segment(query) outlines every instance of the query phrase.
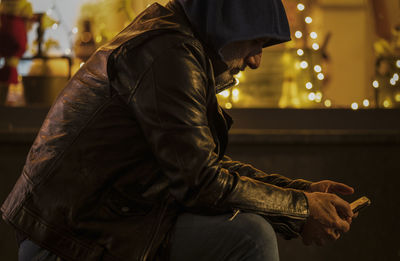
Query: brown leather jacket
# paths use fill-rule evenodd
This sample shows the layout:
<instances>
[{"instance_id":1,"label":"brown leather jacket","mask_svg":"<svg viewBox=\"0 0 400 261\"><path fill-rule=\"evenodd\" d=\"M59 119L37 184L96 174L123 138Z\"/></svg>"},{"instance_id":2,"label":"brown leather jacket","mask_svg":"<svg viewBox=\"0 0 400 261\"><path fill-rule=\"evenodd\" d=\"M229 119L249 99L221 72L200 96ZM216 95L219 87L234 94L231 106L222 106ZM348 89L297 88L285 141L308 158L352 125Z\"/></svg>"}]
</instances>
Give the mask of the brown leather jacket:
<instances>
[{"instance_id":1,"label":"brown leather jacket","mask_svg":"<svg viewBox=\"0 0 400 261\"><path fill-rule=\"evenodd\" d=\"M289 179L278 175L268 175L248 165L232 161L224 156L231 119L217 104L213 64L203 45L195 36L181 10L174 3L164 7L154 3L111 42L99 49L76 74L58 97L47 116L29 153L22 174L1 209L5 220L32 240L67 260L151 260L164 258L159 253L179 213L186 211L210 215L238 211L258 213L270 221L276 230L288 237L296 237L309 213L306 199L302 189L307 189L309 182Z\"/></svg>"}]
</instances>

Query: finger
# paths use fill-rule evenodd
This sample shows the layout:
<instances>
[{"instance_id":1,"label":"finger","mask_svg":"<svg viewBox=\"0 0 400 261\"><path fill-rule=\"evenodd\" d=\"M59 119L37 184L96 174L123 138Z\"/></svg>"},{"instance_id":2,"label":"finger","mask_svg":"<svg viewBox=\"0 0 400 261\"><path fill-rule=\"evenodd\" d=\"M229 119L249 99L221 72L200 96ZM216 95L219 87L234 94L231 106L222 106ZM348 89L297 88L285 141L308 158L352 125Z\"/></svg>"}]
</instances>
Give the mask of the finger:
<instances>
[{"instance_id":1,"label":"finger","mask_svg":"<svg viewBox=\"0 0 400 261\"><path fill-rule=\"evenodd\" d=\"M329 240L333 240L334 241L340 238L340 232L338 230L334 229L329 229L325 232L327 233L327 237Z\"/></svg>"},{"instance_id":2,"label":"finger","mask_svg":"<svg viewBox=\"0 0 400 261\"><path fill-rule=\"evenodd\" d=\"M340 232L348 232L350 229L350 224L346 221L340 218L337 218L334 226L334 229L338 230Z\"/></svg>"},{"instance_id":3,"label":"finger","mask_svg":"<svg viewBox=\"0 0 400 261\"><path fill-rule=\"evenodd\" d=\"M332 197L332 203L335 207L337 211L339 214L343 214L344 218L351 217L354 215L351 209L351 207L349 203L337 196L333 196L335 197Z\"/></svg>"},{"instance_id":4,"label":"finger","mask_svg":"<svg viewBox=\"0 0 400 261\"><path fill-rule=\"evenodd\" d=\"M334 193L338 193L344 195L350 195L354 193L354 188L351 187L345 184L336 182L332 182L334 183L330 186L329 192Z\"/></svg>"}]
</instances>

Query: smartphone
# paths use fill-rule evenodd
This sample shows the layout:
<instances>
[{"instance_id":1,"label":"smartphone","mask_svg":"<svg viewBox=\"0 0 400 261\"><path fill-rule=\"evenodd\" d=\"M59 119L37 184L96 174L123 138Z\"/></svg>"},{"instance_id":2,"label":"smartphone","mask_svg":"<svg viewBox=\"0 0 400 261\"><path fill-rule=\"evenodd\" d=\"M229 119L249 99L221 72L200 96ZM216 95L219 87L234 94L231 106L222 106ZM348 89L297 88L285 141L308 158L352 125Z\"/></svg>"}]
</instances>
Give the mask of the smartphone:
<instances>
[{"instance_id":1,"label":"smartphone","mask_svg":"<svg viewBox=\"0 0 400 261\"><path fill-rule=\"evenodd\" d=\"M351 208L353 212L354 213L355 213L368 206L372 204L371 203L370 199L364 196L360 198L351 203L350 204Z\"/></svg>"}]
</instances>

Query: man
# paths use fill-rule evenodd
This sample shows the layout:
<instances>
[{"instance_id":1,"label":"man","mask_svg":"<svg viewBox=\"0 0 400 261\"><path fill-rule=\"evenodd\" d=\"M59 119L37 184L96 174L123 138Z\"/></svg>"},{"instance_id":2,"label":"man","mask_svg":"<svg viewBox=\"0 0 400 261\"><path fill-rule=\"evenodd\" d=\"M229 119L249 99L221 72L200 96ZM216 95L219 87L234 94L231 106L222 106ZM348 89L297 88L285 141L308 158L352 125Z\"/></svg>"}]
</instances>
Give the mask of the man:
<instances>
[{"instance_id":1,"label":"man","mask_svg":"<svg viewBox=\"0 0 400 261\"><path fill-rule=\"evenodd\" d=\"M231 118L217 105L216 92L230 86L234 75L247 66L255 70L260 64L262 48L289 40L289 29L281 0L234 1L212 0L176 0L163 7L155 3L141 14L109 44L100 48L72 79L54 103L31 149L21 176L2 208L4 218L24 236L20 249L20 260L29 260L38 255L48 256L46 260L53 260L57 257L69 260L278 260L275 231L290 239L302 235L305 243L323 244L328 240L334 240L349 229L353 214L348 203L331 193L351 194L353 189L343 184L327 181L314 183L266 174L249 165L233 161L224 155Z\"/></svg>"}]
</instances>

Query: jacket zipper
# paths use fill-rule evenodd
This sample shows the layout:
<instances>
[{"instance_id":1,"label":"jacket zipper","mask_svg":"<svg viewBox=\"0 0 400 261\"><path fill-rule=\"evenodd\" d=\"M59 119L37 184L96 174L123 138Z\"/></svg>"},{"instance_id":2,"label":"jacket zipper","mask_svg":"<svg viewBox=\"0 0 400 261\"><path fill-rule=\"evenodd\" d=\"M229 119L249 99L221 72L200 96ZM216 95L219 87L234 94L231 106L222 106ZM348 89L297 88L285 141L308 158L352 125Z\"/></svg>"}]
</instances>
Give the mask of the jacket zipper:
<instances>
[{"instance_id":1,"label":"jacket zipper","mask_svg":"<svg viewBox=\"0 0 400 261\"><path fill-rule=\"evenodd\" d=\"M145 250L140 260L143 261L144 261L148 260L148 256L151 249L154 243L156 237L159 231L161 224L163 218L167 209L168 205L169 198L168 196L165 202L165 203L160 212L159 218L157 221L156 227L155 227L153 235L152 235L148 245Z\"/></svg>"}]
</instances>

